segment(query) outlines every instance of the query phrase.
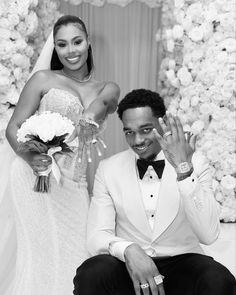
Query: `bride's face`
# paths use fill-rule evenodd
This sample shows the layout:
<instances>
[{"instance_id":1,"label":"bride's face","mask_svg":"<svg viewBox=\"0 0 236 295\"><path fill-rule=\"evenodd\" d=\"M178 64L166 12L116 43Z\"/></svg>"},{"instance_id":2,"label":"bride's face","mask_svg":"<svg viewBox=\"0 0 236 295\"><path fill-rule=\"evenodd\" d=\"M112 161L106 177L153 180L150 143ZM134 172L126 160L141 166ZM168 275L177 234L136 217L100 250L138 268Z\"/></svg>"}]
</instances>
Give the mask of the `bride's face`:
<instances>
[{"instance_id":1,"label":"bride's face","mask_svg":"<svg viewBox=\"0 0 236 295\"><path fill-rule=\"evenodd\" d=\"M59 29L54 38L55 45L55 49L62 64L67 68L73 70L77 70L87 66L86 61L87 61L89 44L85 32L80 29L79 25L73 24L70 24L63 26Z\"/></svg>"}]
</instances>

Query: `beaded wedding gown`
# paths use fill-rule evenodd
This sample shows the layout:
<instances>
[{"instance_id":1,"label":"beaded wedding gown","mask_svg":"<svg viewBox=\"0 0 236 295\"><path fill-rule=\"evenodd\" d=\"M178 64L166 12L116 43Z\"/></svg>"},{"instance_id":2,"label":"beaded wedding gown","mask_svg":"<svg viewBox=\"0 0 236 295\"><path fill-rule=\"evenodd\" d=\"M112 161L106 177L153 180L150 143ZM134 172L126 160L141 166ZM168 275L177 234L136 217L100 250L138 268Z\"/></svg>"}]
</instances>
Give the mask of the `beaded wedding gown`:
<instances>
[{"instance_id":1,"label":"beaded wedding gown","mask_svg":"<svg viewBox=\"0 0 236 295\"><path fill-rule=\"evenodd\" d=\"M18 157L14 161L11 168L10 181L11 193L14 205L17 231L17 253L16 274L13 295L72 295L73 291L73 280L77 268L88 256L85 243L86 233L86 223L89 204L89 198L87 189L86 174L87 159L84 152L81 163L78 162L78 157L76 145L72 146L73 154L55 155L56 161L60 169L62 175L61 180L61 184L58 184L52 174L50 177L50 193L37 193L33 191L35 177L32 170L26 162ZM79 99L72 94L65 90L53 88L42 98L39 109L39 113L46 110L57 112L73 121L75 121L82 112L83 108Z\"/></svg>"}]
</instances>

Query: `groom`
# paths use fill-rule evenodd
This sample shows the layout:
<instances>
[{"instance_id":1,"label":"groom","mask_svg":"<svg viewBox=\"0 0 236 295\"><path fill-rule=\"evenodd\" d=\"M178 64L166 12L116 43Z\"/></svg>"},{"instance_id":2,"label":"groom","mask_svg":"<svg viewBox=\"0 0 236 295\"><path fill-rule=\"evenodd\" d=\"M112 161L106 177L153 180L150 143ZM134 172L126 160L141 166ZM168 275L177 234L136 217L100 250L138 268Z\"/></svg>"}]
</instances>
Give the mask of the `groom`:
<instances>
[{"instance_id":1,"label":"groom","mask_svg":"<svg viewBox=\"0 0 236 295\"><path fill-rule=\"evenodd\" d=\"M204 255L199 243L210 244L217 239L219 232L219 219L217 205L213 195L209 167L204 157L195 151L195 138L189 134L185 134L179 119L167 114L163 101L157 93L142 88L128 93L118 106L118 114L123 124L123 129L127 142L131 149L117 154L101 162L97 170L94 187L94 194L91 204L88 222L88 248L93 257L84 262L78 269L74 281L75 287L74 294L79 295L165 295L234 295L235 279L226 268L208 256Z\"/></svg>"}]
</instances>

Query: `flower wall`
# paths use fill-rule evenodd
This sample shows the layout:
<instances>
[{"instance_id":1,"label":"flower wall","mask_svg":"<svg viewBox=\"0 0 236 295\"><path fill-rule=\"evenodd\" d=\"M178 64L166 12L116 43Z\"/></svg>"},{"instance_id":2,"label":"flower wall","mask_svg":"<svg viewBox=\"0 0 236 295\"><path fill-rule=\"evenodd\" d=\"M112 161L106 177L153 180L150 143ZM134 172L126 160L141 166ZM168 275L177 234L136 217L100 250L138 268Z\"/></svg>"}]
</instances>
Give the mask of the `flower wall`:
<instances>
[{"instance_id":1,"label":"flower wall","mask_svg":"<svg viewBox=\"0 0 236 295\"><path fill-rule=\"evenodd\" d=\"M73 5L78 5L82 3L87 3L100 7L106 4L115 4L124 7L134 1L138 1L143 3L147 5L152 8L160 6L162 4L163 0L63 0Z\"/></svg>"},{"instance_id":2,"label":"flower wall","mask_svg":"<svg viewBox=\"0 0 236 295\"><path fill-rule=\"evenodd\" d=\"M193 133L198 134L198 140L197 149L202 151L207 157L210 163L214 179L213 184L217 201L221 204L221 220L228 222L236 221L236 164L235 150L236 128L235 97L236 89L235 72L236 64L236 49L235 30L236 18L234 0L206 0L192 1L176 0L171 3L174 16L166 25L162 36L165 41L163 48L163 57L159 82L161 93L165 98L169 111L180 117L185 127L190 129ZM166 3L166 11L171 10ZM161 36L157 35L157 39Z\"/></svg>"},{"instance_id":3,"label":"flower wall","mask_svg":"<svg viewBox=\"0 0 236 295\"><path fill-rule=\"evenodd\" d=\"M17 102L21 91L27 79L33 64L50 31L55 20L59 15L57 10L59 6L60 1L32 0L0 0L0 59L0 144L5 138L5 130L8 122L13 112L13 108Z\"/></svg>"}]
</instances>

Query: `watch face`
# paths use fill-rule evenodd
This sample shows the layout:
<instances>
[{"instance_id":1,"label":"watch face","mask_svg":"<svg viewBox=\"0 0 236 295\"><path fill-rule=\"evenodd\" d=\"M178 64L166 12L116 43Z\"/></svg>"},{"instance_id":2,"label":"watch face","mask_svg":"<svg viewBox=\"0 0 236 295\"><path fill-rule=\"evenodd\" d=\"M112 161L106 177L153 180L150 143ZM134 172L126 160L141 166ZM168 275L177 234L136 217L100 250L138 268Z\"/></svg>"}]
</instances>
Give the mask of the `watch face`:
<instances>
[{"instance_id":1,"label":"watch face","mask_svg":"<svg viewBox=\"0 0 236 295\"><path fill-rule=\"evenodd\" d=\"M185 173L189 171L191 169L188 163L189 162L182 162L184 163L180 163L178 166L178 169L180 173Z\"/></svg>"}]
</instances>

